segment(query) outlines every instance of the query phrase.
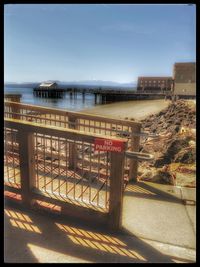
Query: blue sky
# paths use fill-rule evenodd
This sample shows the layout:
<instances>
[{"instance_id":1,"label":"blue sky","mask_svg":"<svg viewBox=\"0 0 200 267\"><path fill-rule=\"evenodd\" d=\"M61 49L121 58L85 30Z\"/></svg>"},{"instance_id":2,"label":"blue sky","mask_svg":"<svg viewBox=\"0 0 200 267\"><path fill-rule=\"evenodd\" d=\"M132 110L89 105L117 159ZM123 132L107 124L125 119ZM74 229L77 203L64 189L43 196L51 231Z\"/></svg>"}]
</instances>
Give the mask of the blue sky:
<instances>
[{"instance_id":1,"label":"blue sky","mask_svg":"<svg viewBox=\"0 0 200 267\"><path fill-rule=\"evenodd\" d=\"M137 81L137 77L145 75L154 76L164 75L171 76L174 62L181 62L196 61L196 5L162 5L108 4L70 4L9 4L4 6L4 82L35 82L47 80L73 81L92 80L100 80L126 83Z\"/></svg>"}]
</instances>

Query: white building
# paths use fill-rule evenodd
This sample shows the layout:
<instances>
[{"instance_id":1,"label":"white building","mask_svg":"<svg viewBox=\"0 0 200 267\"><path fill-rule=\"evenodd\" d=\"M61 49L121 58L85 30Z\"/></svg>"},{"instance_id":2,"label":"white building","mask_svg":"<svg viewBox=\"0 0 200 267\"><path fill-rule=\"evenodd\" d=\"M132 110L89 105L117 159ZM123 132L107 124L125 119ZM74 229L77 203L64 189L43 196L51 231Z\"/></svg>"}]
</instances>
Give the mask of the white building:
<instances>
[{"instance_id":1,"label":"white building","mask_svg":"<svg viewBox=\"0 0 200 267\"><path fill-rule=\"evenodd\" d=\"M40 84L39 87L39 88L44 89L42 88L47 89L56 89L58 85L56 82L44 82Z\"/></svg>"}]
</instances>

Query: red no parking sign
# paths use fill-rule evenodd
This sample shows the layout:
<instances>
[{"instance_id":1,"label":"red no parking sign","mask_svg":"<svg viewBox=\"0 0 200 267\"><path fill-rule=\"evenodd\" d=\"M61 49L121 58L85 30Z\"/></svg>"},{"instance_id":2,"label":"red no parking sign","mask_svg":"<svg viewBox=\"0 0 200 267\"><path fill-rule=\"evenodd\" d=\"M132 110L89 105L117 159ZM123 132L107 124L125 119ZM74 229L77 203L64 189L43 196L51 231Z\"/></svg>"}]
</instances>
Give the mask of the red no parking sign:
<instances>
[{"instance_id":1,"label":"red no parking sign","mask_svg":"<svg viewBox=\"0 0 200 267\"><path fill-rule=\"evenodd\" d=\"M95 150L102 151L120 152L123 152L125 148L125 142L116 140L99 139L97 139L99 138L95 139L95 144L94 142L95 148Z\"/></svg>"}]
</instances>

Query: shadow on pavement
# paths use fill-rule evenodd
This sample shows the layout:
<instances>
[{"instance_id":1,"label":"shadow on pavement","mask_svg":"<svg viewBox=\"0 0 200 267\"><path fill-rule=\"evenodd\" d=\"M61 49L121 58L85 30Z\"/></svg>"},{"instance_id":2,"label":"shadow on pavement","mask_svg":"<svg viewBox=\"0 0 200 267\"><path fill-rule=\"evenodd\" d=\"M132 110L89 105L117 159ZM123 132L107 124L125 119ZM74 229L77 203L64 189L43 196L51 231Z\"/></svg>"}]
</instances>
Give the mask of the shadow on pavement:
<instances>
[{"instance_id":1,"label":"shadow on pavement","mask_svg":"<svg viewBox=\"0 0 200 267\"><path fill-rule=\"evenodd\" d=\"M105 229L93 227L80 222L74 221L67 218L65 219L60 217L47 215L42 215L34 211L27 210L21 207L6 205L4 219L5 223L4 252L4 259L6 263L12 262L17 263L58 262L89 262L116 263L121 262L126 263L133 262L137 263L154 262L171 263L175 261L170 257L163 254L138 238L124 233L122 231L114 234Z\"/></svg>"},{"instance_id":2,"label":"shadow on pavement","mask_svg":"<svg viewBox=\"0 0 200 267\"><path fill-rule=\"evenodd\" d=\"M165 201L170 202L183 204L183 200L179 198L178 197L158 189L148 184L143 182L139 182L135 183L136 182L130 182L127 186L125 191L124 196L133 196L138 198L155 199L155 200L159 199L159 201Z\"/></svg>"}]
</instances>

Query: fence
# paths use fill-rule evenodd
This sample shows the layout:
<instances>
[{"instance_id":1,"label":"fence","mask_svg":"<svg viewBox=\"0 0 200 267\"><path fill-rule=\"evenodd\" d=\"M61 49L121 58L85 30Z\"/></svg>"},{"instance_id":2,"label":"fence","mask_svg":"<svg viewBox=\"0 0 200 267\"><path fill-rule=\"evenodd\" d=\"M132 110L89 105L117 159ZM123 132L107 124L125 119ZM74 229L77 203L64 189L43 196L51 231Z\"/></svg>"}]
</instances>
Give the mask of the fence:
<instances>
[{"instance_id":1,"label":"fence","mask_svg":"<svg viewBox=\"0 0 200 267\"><path fill-rule=\"evenodd\" d=\"M53 126L43 125L36 123L5 118L4 133L5 189L14 192L20 193L23 204L29 206L38 205L39 201L50 203L61 207L61 212L86 219L90 218L109 225L115 229L119 228L121 223L121 218L122 198L124 187L124 177L128 175L124 172L125 152L128 143L125 139L81 132L76 130ZM109 152L103 153L94 149L94 145L96 138L104 140L116 140L125 144L125 150L121 152ZM76 147L77 157L74 157L74 147Z\"/></svg>"},{"instance_id":2,"label":"fence","mask_svg":"<svg viewBox=\"0 0 200 267\"><path fill-rule=\"evenodd\" d=\"M71 112L62 110L43 107L35 106L27 104L18 103L7 101L6 100L4 105L5 111L4 113L6 118L11 118L40 123L45 125L49 125L61 127L75 129L84 132L104 135L108 137L117 137L128 139L128 150L138 152L139 148L141 132L141 123L128 120L116 119L95 115L86 114L78 112ZM128 157L125 161L125 168L128 173L127 180L137 180L138 160L129 160Z\"/></svg>"},{"instance_id":3,"label":"fence","mask_svg":"<svg viewBox=\"0 0 200 267\"><path fill-rule=\"evenodd\" d=\"M22 96L21 94L4 94L4 100L7 101L20 102L20 100Z\"/></svg>"}]
</instances>

